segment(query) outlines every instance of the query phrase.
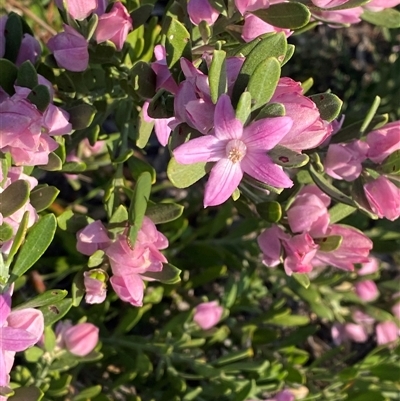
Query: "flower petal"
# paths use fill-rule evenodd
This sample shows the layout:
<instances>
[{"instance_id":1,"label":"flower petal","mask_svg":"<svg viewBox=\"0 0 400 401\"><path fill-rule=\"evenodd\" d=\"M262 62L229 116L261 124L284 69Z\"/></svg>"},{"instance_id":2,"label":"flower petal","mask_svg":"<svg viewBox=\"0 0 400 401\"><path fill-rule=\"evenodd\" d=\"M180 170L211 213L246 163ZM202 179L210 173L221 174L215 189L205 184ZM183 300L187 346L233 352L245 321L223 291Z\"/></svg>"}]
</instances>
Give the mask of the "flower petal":
<instances>
[{"instance_id":1,"label":"flower petal","mask_svg":"<svg viewBox=\"0 0 400 401\"><path fill-rule=\"evenodd\" d=\"M181 145L173 151L174 156L178 163L185 164L190 164L198 162L218 161L225 156L225 143L212 135L207 135L205 136L193 139Z\"/></svg>"},{"instance_id":2,"label":"flower petal","mask_svg":"<svg viewBox=\"0 0 400 401\"><path fill-rule=\"evenodd\" d=\"M240 139L242 135L243 131L243 126L241 122L236 119L234 110L231 104L229 96L224 94L219 99L216 105L214 116L215 131L215 135L218 139L225 140L236 139Z\"/></svg>"},{"instance_id":3,"label":"flower petal","mask_svg":"<svg viewBox=\"0 0 400 401\"><path fill-rule=\"evenodd\" d=\"M266 184L279 188L289 188L293 186L293 182L284 172L281 167L274 164L268 156L261 153L254 153L248 152L244 158L241 162L243 171L252 177Z\"/></svg>"},{"instance_id":4,"label":"flower petal","mask_svg":"<svg viewBox=\"0 0 400 401\"><path fill-rule=\"evenodd\" d=\"M33 334L25 330L11 327L2 327L0 330L0 349L10 351L22 351L28 348L33 345L38 341L37 337Z\"/></svg>"},{"instance_id":5,"label":"flower petal","mask_svg":"<svg viewBox=\"0 0 400 401\"><path fill-rule=\"evenodd\" d=\"M275 147L286 135L292 127L293 123L292 119L289 117L278 117L274 118L267 118L259 120L244 129L242 139L248 148L263 150L269 150Z\"/></svg>"},{"instance_id":6,"label":"flower petal","mask_svg":"<svg viewBox=\"0 0 400 401\"><path fill-rule=\"evenodd\" d=\"M243 176L243 172L239 163L233 163L227 159L222 159L212 168L209 179L205 188L204 207L211 206L215 206L221 204L227 200L238 186Z\"/></svg>"}]
</instances>

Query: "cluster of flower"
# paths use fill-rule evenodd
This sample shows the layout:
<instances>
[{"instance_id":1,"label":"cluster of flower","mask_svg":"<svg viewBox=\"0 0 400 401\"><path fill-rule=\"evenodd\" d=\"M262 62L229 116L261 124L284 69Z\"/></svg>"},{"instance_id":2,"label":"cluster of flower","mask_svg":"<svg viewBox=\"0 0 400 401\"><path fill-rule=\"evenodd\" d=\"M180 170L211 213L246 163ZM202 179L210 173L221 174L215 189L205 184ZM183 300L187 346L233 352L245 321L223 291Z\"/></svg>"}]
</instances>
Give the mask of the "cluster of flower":
<instances>
[{"instance_id":1,"label":"cluster of flower","mask_svg":"<svg viewBox=\"0 0 400 401\"><path fill-rule=\"evenodd\" d=\"M334 9L341 6L345 6L350 0L312 0L313 5L310 9L314 21L320 21L329 24L334 27L358 23L361 21L361 16L366 10L375 12L394 7L400 4L400 0L373 0L362 6L352 7L342 7L345 9ZM235 0L236 7L244 20L244 24L242 28L242 39L248 42L263 34L273 32L284 32L287 37L291 35L293 31L271 25L252 13L254 11L266 9L273 5L284 2L284 0ZM220 12L213 8L208 0L189 0L188 7L188 11L192 24L199 25L203 20L209 25L213 25L218 19Z\"/></svg>"},{"instance_id":2,"label":"cluster of flower","mask_svg":"<svg viewBox=\"0 0 400 401\"><path fill-rule=\"evenodd\" d=\"M163 263L167 263L167 258L159 251L168 247L168 239L159 231L149 217L145 217L134 247L130 245L126 232L119 234L115 240L111 242L106 227L99 221L93 222L77 233L77 250L83 254L90 256L97 250L103 250L108 257L113 275L110 279L111 285L121 300L128 302L135 306L142 306L144 287L144 281L152 281L151 277L145 275L149 272L161 272L163 268ZM86 302L91 303L100 303L104 301L106 294L106 282L108 278L107 273L101 269L95 269L85 273L84 280L86 291Z\"/></svg>"}]
</instances>

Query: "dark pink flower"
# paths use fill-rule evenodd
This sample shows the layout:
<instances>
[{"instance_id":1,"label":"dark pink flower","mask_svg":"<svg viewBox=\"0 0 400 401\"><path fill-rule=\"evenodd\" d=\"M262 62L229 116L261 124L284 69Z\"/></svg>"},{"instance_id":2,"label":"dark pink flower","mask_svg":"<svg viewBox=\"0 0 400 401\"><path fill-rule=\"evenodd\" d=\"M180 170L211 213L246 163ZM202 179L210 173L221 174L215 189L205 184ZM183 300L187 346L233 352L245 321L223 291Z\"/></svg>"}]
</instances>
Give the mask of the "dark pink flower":
<instances>
[{"instance_id":1,"label":"dark pink flower","mask_svg":"<svg viewBox=\"0 0 400 401\"><path fill-rule=\"evenodd\" d=\"M194 318L193 319L203 330L207 330L215 326L220 320L223 312L223 308L218 305L217 301L211 301L213 302L208 302L200 304L195 308Z\"/></svg>"},{"instance_id":2,"label":"dark pink flower","mask_svg":"<svg viewBox=\"0 0 400 401\"><path fill-rule=\"evenodd\" d=\"M214 117L214 133L191 140L174 150L174 155L179 164L190 164L198 162L217 162L212 168L209 180L205 187L204 207L213 206L221 204L227 200L238 186L245 173L258 180L275 187L282 188L292 187L293 183L280 167L274 164L266 152L271 149L285 136L292 126L292 120L287 117L268 118L259 120L244 128L242 123L236 119L234 111L228 96L222 94L216 105Z\"/></svg>"},{"instance_id":3,"label":"dark pink flower","mask_svg":"<svg viewBox=\"0 0 400 401\"><path fill-rule=\"evenodd\" d=\"M70 71L77 72L84 71L87 69L89 61L88 44L87 40L83 36L68 25L64 25L64 32L59 33L50 39L47 44L49 49L53 54L59 67Z\"/></svg>"},{"instance_id":4,"label":"dark pink flower","mask_svg":"<svg viewBox=\"0 0 400 401\"><path fill-rule=\"evenodd\" d=\"M129 31L132 30L132 20L127 10L123 4L119 2L115 2L109 13L102 14L99 18L98 24L94 36L96 41L99 43L109 40L114 43L117 49L121 50L126 40Z\"/></svg>"}]
</instances>

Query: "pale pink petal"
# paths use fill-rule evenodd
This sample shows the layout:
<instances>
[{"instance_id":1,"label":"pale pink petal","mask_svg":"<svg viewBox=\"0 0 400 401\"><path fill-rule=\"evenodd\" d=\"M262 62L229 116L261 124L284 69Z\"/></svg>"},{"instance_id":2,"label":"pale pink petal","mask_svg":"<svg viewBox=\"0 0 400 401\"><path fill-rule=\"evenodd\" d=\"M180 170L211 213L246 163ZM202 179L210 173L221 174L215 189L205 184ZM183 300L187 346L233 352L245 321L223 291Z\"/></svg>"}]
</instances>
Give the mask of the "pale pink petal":
<instances>
[{"instance_id":1,"label":"pale pink petal","mask_svg":"<svg viewBox=\"0 0 400 401\"><path fill-rule=\"evenodd\" d=\"M252 153L248 152L241 162L242 167L243 171L252 177L268 185L279 188L289 188L293 186L293 182L284 172L281 167L277 166L271 161L270 157L264 154L260 153Z\"/></svg>"},{"instance_id":2,"label":"pale pink petal","mask_svg":"<svg viewBox=\"0 0 400 401\"><path fill-rule=\"evenodd\" d=\"M214 117L215 131L215 136L221 140L240 139L242 135L243 130L243 126L241 122L236 119L234 110L231 104L229 96L224 94L219 99L216 105Z\"/></svg>"},{"instance_id":3,"label":"pale pink petal","mask_svg":"<svg viewBox=\"0 0 400 401\"><path fill-rule=\"evenodd\" d=\"M13 351L22 351L30 347L36 343L37 339L35 335L25 330L11 327L0 327L0 349L4 350Z\"/></svg>"},{"instance_id":4,"label":"pale pink petal","mask_svg":"<svg viewBox=\"0 0 400 401\"><path fill-rule=\"evenodd\" d=\"M218 161L226 155L224 142L211 135L207 135L198 138L192 139L176 148L173 152L174 156L178 163L185 164L190 164L198 162Z\"/></svg>"},{"instance_id":5,"label":"pale pink petal","mask_svg":"<svg viewBox=\"0 0 400 401\"><path fill-rule=\"evenodd\" d=\"M239 163L233 163L228 159L222 159L212 168L209 179L205 188L204 207L220 205L227 200L238 186L243 176L243 172Z\"/></svg>"},{"instance_id":6,"label":"pale pink petal","mask_svg":"<svg viewBox=\"0 0 400 401\"><path fill-rule=\"evenodd\" d=\"M123 277L117 276L111 277L110 281L112 286L114 290L122 301L128 302L134 306L142 306L143 302L144 283L139 275L135 274L128 274Z\"/></svg>"}]
</instances>

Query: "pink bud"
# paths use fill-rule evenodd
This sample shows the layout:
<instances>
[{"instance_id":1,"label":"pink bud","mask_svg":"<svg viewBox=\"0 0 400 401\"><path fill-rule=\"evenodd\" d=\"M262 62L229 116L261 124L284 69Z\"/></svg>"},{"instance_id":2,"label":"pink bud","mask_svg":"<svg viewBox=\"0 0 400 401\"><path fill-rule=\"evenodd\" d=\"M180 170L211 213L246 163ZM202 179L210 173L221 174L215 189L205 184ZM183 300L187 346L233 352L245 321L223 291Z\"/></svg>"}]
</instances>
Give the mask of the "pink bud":
<instances>
[{"instance_id":1,"label":"pink bud","mask_svg":"<svg viewBox=\"0 0 400 401\"><path fill-rule=\"evenodd\" d=\"M360 276L373 274L379 270L379 261L378 259L374 257L370 257L368 262L362 264L361 267L357 272L358 275Z\"/></svg>"},{"instance_id":2,"label":"pink bud","mask_svg":"<svg viewBox=\"0 0 400 401\"><path fill-rule=\"evenodd\" d=\"M40 57L41 53L41 48L39 42L32 36L28 34L24 34L22 40L19 50L17 58L15 62L16 65L19 66L24 62L28 60L33 64L37 62Z\"/></svg>"},{"instance_id":3,"label":"pink bud","mask_svg":"<svg viewBox=\"0 0 400 401\"><path fill-rule=\"evenodd\" d=\"M100 249L105 249L111 242L107 234L107 230L102 223L98 219L88 225L83 229L77 232L76 236L77 238L77 250L82 254L90 256L96 251Z\"/></svg>"},{"instance_id":4,"label":"pink bud","mask_svg":"<svg viewBox=\"0 0 400 401\"><path fill-rule=\"evenodd\" d=\"M194 25L199 25L201 21L205 21L209 25L213 25L219 16L219 12L213 8L207 0L190 0L187 6L187 10L191 21Z\"/></svg>"},{"instance_id":5,"label":"pink bud","mask_svg":"<svg viewBox=\"0 0 400 401\"><path fill-rule=\"evenodd\" d=\"M64 10L64 1L65 1L67 10L72 17L77 20L82 20L89 16L97 7L97 0L56 0L56 4L59 9Z\"/></svg>"},{"instance_id":6,"label":"pink bud","mask_svg":"<svg viewBox=\"0 0 400 401\"><path fill-rule=\"evenodd\" d=\"M294 401L295 399L295 397L293 393L288 390L283 390L275 395L275 400L278 401Z\"/></svg>"},{"instance_id":7,"label":"pink bud","mask_svg":"<svg viewBox=\"0 0 400 401\"><path fill-rule=\"evenodd\" d=\"M239 12L243 15L247 12L268 8L269 6L269 0L235 0L235 4Z\"/></svg>"},{"instance_id":8,"label":"pink bud","mask_svg":"<svg viewBox=\"0 0 400 401\"><path fill-rule=\"evenodd\" d=\"M99 18L98 24L95 33L95 39L99 44L108 40L114 43L117 49L121 50L129 32L132 28L132 20L127 10L123 4L119 2L115 2L109 13L102 14Z\"/></svg>"},{"instance_id":9,"label":"pink bud","mask_svg":"<svg viewBox=\"0 0 400 401\"><path fill-rule=\"evenodd\" d=\"M71 27L67 25L64 25L64 31L51 38L47 43L48 47L53 54L59 67L71 71L77 72L84 71L87 69L89 61L88 44L85 38Z\"/></svg>"},{"instance_id":10,"label":"pink bud","mask_svg":"<svg viewBox=\"0 0 400 401\"><path fill-rule=\"evenodd\" d=\"M384 176L380 176L379 178L365 184L364 187L365 194L372 211L381 218L386 218L392 221L396 220L400 215L400 189Z\"/></svg>"},{"instance_id":11,"label":"pink bud","mask_svg":"<svg viewBox=\"0 0 400 401\"><path fill-rule=\"evenodd\" d=\"M378 345L382 345L395 341L398 337L398 330L399 330L397 326L394 322L390 321L385 321L387 322L382 322L376 325L376 333L377 341Z\"/></svg>"},{"instance_id":12,"label":"pink bud","mask_svg":"<svg viewBox=\"0 0 400 401\"><path fill-rule=\"evenodd\" d=\"M75 355L80 356L85 356L89 354L96 346L98 342L99 338L99 329L94 325L90 323L83 323L75 325L69 328L63 333L63 337L65 345L68 351Z\"/></svg>"},{"instance_id":13,"label":"pink bud","mask_svg":"<svg viewBox=\"0 0 400 401\"><path fill-rule=\"evenodd\" d=\"M396 318L400 320L400 302L397 303L393 306L391 310L393 314Z\"/></svg>"},{"instance_id":14,"label":"pink bud","mask_svg":"<svg viewBox=\"0 0 400 401\"><path fill-rule=\"evenodd\" d=\"M344 326L344 335L350 340L358 343L362 343L367 341L368 337L366 330L363 326L357 324L351 323L346 323Z\"/></svg>"},{"instance_id":15,"label":"pink bud","mask_svg":"<svg viewBox=\"0 0 400 401\"><path fill-rule=\"evenodd\" d=\"M218 305L217 301L211 301L213 302L208 302L200 304L195 308L195 312L193 320L204 330L207 330L215 326L220 320L223 312L223 308Z\"/></svg>"},{"instance_id":16,"label":"pink bud","mask_svg":"<svg viewBox=\"0 0 400 401\"><path fill-rule=\"evenodd\" d=\"M374 281L370 280L364 280L366 281L362 281L355 284L355 291L358 297L362 300L366 302L374 301L379 295L379 291Z\"/></svg>"},{"instance_id":17,"label":"pink bud","mask_svg":"<svg viewBox=\"0 0 400 401\"><path fill-rule=\"evenodd\" d=\"M90 304L94 304L101 303L105 300L107 291L106 281L108 280L108 274L101 269L94 269L89 271L84 272L84 282L86 293L85 297L85 301Z\"/></svg>"},{"instance_id":18,"label":"pink bud","mask_svg":"<svg viewBox=\"0 0 400 401\"><path fill-rule=\"evenodd\" d=\"M400 149L400 121L395 121L369 133L366 138L369 148L367 156L375 163L380 163L392 153L399 149ZM372 4L375 1L373 0L368 5Z\"/></svg>"},{"instance_id":19,"label":"pink bud","mask_svg":"<svg viewBox=\"0 0 400 401\"><path fill-rule=\"evenodd\" d=\"M324 163L326 173L332 177L340 180L353 181L358 178L362 170L362 163L366 158L366 154L368 150L368 145L364 142L358 140L350 143L342 144L330 144Z\"/></svg>"}]
</instances>

